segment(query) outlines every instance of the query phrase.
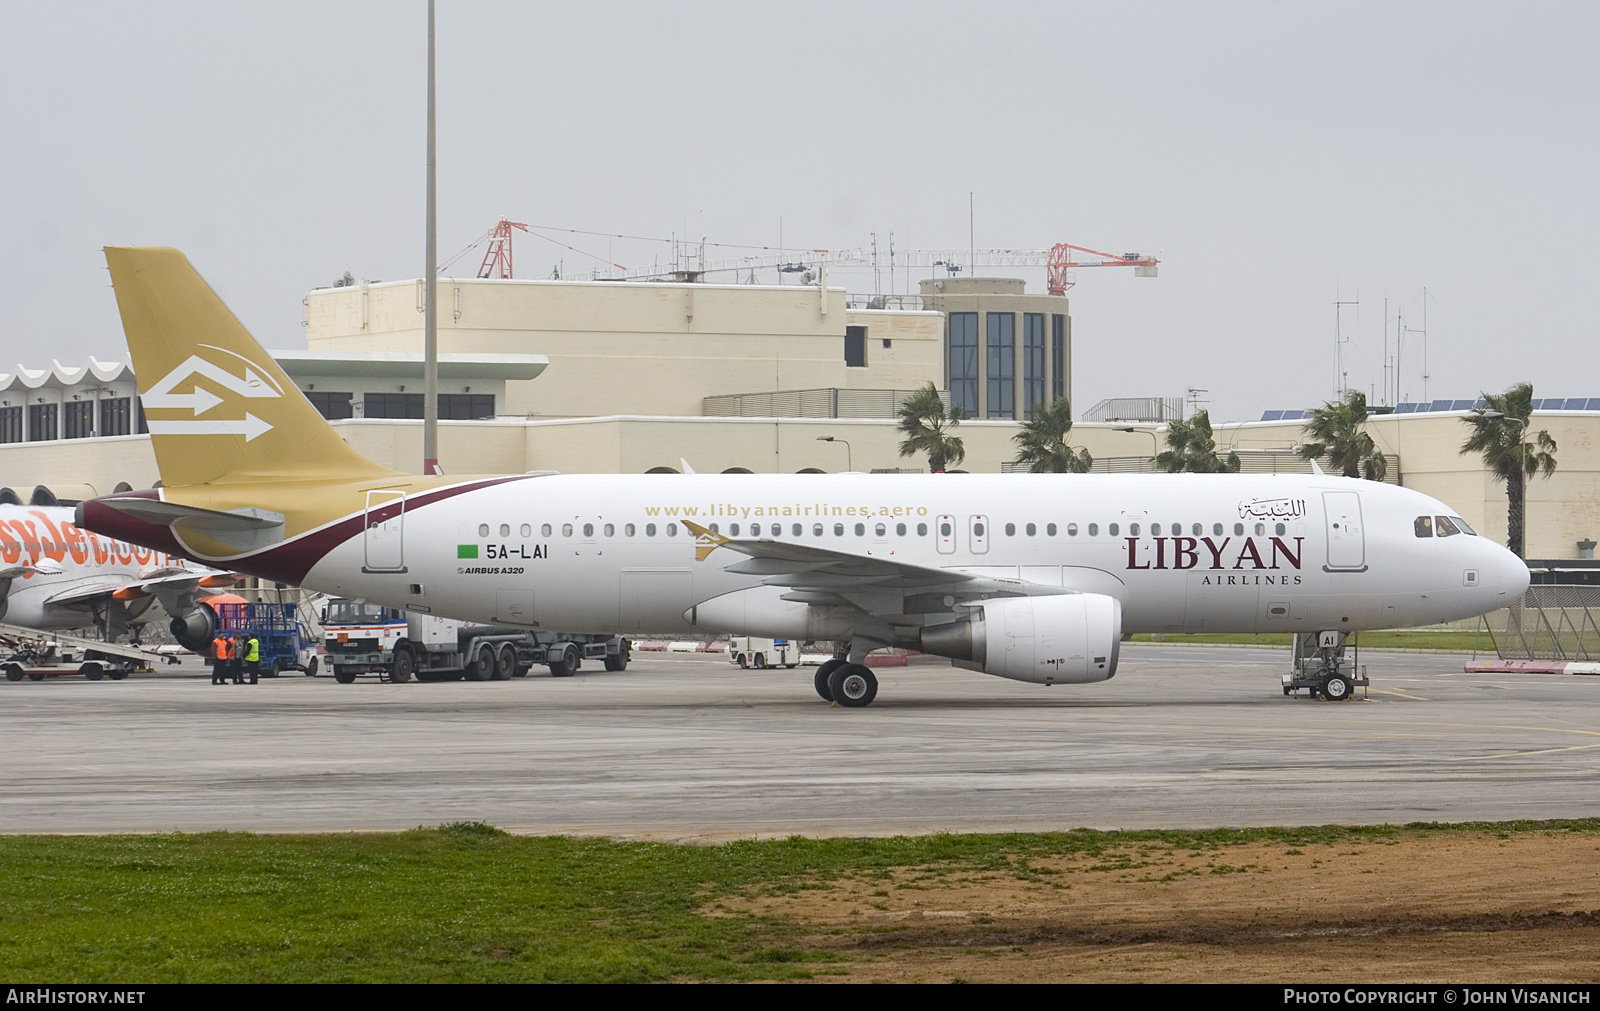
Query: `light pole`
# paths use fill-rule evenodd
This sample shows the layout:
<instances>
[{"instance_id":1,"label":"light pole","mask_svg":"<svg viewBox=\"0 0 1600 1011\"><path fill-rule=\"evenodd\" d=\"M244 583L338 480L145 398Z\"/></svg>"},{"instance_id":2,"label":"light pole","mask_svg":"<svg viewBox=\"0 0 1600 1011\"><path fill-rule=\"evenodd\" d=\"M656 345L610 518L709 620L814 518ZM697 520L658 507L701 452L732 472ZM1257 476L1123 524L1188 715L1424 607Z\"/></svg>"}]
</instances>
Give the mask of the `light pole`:
<instances>
[{"instance_id":1,"label":"light pole","mask_svg":"<svg viewBox=\"0 0 1600 1011\"><path fill-rule=\"evenodd\" d=\"M847 450L847 470L853 472L853 455L850 444L847 440L837 438L831 435L823 435L817 437L817 441L833 443L836 442L844 444Z\"/></svg>"},{"instance_id":2,"label":"light pole","mask_svg":"<svg viewBox=\"0 0 1600 1011\"><path fill-rule=\"evenodd\" d=\"M1148 435L1152 438L1152 462L1159 453L1159 444L1155 431L1141 429L1131 426L1124 427L1113 427L1113 431L1125 432L1130 433L1141 432Z\"/></svg>"}]
</instances>

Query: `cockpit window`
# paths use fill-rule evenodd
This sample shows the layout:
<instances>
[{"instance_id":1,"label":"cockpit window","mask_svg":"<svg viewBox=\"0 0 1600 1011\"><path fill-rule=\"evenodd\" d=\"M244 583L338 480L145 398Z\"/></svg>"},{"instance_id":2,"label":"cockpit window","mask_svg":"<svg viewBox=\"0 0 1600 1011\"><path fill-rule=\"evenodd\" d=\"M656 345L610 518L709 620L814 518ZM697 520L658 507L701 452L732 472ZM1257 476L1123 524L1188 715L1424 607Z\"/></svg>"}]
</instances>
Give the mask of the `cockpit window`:
<instances>
[{"instance_id":1,"label":"cockpit window","mask_svg":"<svg viewBox=\"0 0 1600 1011\"><path fill-rule=\"evenodd\" d=\"M1452 516L1448 519L1460 532L1469 535L1476 535L1475 530L1469 526L1465 520L1458 516Z\"/></svg>"},{"instance_id":2,"label":"cockpit window","mask_svg":"<svg viewBox=\"0 0 1600 1011\"><path fill-rule=\"evenodd\" d=\"M1440 515L1436 519L1436 526L1439 537L1446 537L1455 535L1461 533L1460 529L1455 525L1449 517Z\"/></svg>"},{"instance_id":3,"label":"cockpit window","mask_svg":"<svg viewBox=\"0 0 1600 1011\"><path fill-rule=\"evenodd\" d=\"M1414 522L1415 536L1419 538L1427 538L1433 536L1433 517L1425 515L1416 517Z\"/></svg>"}]
</instances>

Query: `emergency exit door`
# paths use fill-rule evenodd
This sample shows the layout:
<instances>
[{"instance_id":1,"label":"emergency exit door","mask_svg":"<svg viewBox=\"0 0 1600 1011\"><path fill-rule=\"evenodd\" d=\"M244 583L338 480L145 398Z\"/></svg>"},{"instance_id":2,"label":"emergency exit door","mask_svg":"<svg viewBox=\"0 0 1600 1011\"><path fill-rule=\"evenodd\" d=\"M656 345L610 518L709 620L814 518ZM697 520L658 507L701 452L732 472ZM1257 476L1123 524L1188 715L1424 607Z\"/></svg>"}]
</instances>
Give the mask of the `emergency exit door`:
<instances>
[{"instance_id":1,"label":"emergency exit door","mask_svg":"<svg viewBox=\"0 0 1600 1011\"><path fill-rule=\"evenodd\" d=\"M1346 571L1357 572L1366 570L1364 536L1359 492L1324 492L1323 495L1326 517L1327 557L1324 571Z\"/></svg>"},{"instance_id":2,"label":"emergency exit door","mask_svg":"<svg viewBox=\"0 0 1600 1011\"><path fill-rule=\"evenodd\" d=\"M393 490L373 490L367 492L364 539L364 572L405 572L403 552L403 532L405 497L404 492Z\"/></svg>"}]
</instances>

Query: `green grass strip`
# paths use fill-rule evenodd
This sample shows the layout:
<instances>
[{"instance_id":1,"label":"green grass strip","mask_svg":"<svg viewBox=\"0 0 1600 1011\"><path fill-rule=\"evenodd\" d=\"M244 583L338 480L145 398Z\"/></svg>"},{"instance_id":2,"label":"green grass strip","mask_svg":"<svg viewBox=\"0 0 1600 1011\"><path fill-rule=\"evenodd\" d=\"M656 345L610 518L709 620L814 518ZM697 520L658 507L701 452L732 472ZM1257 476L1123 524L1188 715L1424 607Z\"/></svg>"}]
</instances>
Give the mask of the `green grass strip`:
<instances>
[{"instance_id":1,"label":"green grass strip","mask_svg":"<svg viewBox=\"0 0 1600 1011\"><path fill-rule=\"evenodd\" d=\"M1293 845L1386 840L1439 833L1600 833L1600 820L1442 825L980 835L744 841L708 846L508 835L476 822L393 834L268 836L228 833L127 836L0 836L0 977L70 983L519 981L622 982L803 978L847 957L795 944L798 927L780 920L701 912L721 896L787 893L846 878L872 879L901 868L993 870L1031 880L1030 861L1048 856L1095 854L1141 842L1208 850L1263 840Z\"/></svg>"}]
</instances>

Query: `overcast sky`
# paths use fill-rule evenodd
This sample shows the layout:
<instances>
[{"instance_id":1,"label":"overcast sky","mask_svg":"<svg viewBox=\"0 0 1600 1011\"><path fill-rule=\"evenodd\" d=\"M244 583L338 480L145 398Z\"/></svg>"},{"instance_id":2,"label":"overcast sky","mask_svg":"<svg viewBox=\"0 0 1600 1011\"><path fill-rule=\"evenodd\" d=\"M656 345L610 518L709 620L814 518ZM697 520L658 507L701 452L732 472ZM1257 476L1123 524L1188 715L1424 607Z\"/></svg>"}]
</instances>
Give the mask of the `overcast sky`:
<instances>
[{"instance_id":1,"label":"overcast sky","mask_svg":"<svg viewBox=\"0 0 1600 1011\"><path fill-rule=\"evenodd\" d=\"M1126 270L1081 271L1072 298L1077 411L1109 396L1177 396L1198 386L1219 420L1318 403L1334 392L1334 304L1344 297L1349 385L1381 394L1384 327L1421 329L1427 288L1429 398L1466 397L1528 379L1539 396L1600 396L1595 316L1600 6L1580 3L1072 3L544 4L449 0L439 3L440 258L479 237L498 217L596 231L777 245L810 247L887 247L965 247L973 192L976 246L1045 248L1056 242L1157 253L1161 277L1137 280ZM0 3L0 89L0 369L126 357L101 245L170 244L181 248L266 346L302 348L301 297L347 272L374 279L420 276L423 253L425 3ZM587 271L597 260L518 234L518 276ZM666 254L660 245L579 238L572 245L632 265ZM1421 334L1408 333L1399 386L1404 400L1423 397ZM835 273L833 280L865 292L871 272ZM1042 291L1043 270L1022 272Z\"/></svg>"}]
</instances>

